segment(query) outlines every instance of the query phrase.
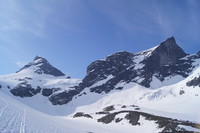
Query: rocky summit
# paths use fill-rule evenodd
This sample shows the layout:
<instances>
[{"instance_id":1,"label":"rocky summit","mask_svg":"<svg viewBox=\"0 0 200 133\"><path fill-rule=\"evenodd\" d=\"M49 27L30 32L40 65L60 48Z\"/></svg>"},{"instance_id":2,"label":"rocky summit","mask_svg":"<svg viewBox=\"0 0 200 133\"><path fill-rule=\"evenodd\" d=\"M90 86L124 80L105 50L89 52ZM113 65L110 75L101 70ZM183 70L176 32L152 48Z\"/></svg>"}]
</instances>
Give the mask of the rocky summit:
<instances>
[{"instance_id":1,"label":"rocky summit","mask_svg":"<svg viewBox=\"0 0 200 133\"><path fill-rule=\"evenodd\" d=\"M26 65L14 74L2 76L2 80L0 77L0 81L3 81L7 83L7 84L3 85L15 96L23 98L33 97L37 95L42 95L42 96L47 98L53 105L58 104L65 104L71 101L72 97L78 93L75 88L75 86L77 86L80 81L79 79L72 79L68 76L67 76L59 70L50 64L45 58L38 56L36 56L33 61ZM13 84L9 84L10 82Z\"/></svg>"},{"instance_id":2,"label":"rocky summit","mask_svg":"<svg viewBox=\"0 0 200 133\"><path fill-rule=\"evenodd\" d=\"M161 83L166 77L177 75L187 77L189 72L191 72L192 68L192 58L182 59L182 58L188 56L177 44L174 37L170 37L159 45L153 48L137 53L132 53L124 51L113 54L109 56L104 59L98 60L90 64L87 69L87 75L82 81L79 86L80 90L84 90L84 88L89 88L91 92L99 93L103 92L107 93L114 89L118 89L119 90L124 88L122 87L115 87L121 82L129 83L134 82L146 87L151 87L152 79L154 75ZM104 83L96 85L96 84L101 81Z\"/></svg>"},{"instance_id":3,"label":"rocky summit","mask_svg":"<svg viewBox=\"0 0 200 133\"><path fill-rule=\"evenodd\" d=\"M40 74L44 73L45 74L49 74L55 76L64 76L65 74L56 68L51 65L45 58L38 56L36 56L33 61L23 67L23 68L18 71L17 72L17 73L26 69L33 67L34 67L33 70L34 68L34 72Z\"/></svg>"},{"instance_id":4,"label":"rocky summit","mask_svg":"<svg viewBox=\"0 0 200 133\"><path fill-rule=\"evenodd\" d=\"M186 56L186 54L177 44L174 37L171 37L169 38L165 41L160 44L152 53L151 57L149 57L149 61L150 60L154 62L156 66L160 66L171 65L176 64L179 59Z\"/></svg>"}]
</instances>

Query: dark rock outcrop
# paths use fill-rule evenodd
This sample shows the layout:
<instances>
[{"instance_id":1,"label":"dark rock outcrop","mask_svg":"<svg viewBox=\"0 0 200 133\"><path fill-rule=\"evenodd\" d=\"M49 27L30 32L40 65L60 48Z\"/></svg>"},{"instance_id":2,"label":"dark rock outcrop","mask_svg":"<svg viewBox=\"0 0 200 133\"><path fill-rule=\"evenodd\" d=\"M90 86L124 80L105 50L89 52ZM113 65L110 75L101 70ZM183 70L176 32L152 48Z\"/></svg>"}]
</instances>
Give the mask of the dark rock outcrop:
<instances>
[{"instance_id":1,"label":"dark rock outcrop","mask_svg":"<svg viewBox=\"0 0 200 133\"><path fill-rule=\"evenodd\" d=\"M53 94L55 92L60 90L62 88L45 88L43 89L42 90L42 95L45 96L49 96Z\"/></svg>"},{"instance_id":2,"label":"dark rock outcrop","mask_svg":"<svg viewBox=\"0 0 200 133\"><path fill-rule=\"evenodd\" d=\"M188 86L199 86L200 88L200 76L198 77L196 77L190 81L189 81L185 84Z\"/></svg>"},{"instance_id":3,"label":"dark rock outcrop","mask_svg":"<svg viewBox=\"0 0 200 133\"><path fill-rule=\"evenodd\" d=\"M145 78L144 79L140 84L146 87L150 87L150 83L152 80L152 75L156 73L155 77L156 76L160 81L163 81L165 77L176 75L180 75L186 78L191 71L192 65L192 60L190 59L181 60L181 58L185 57L187 54L177 45L175 40L174 37L172 37L163 42L154 50L150 56L142 61L142 62L144 65L144 66L141 73L141 77Z\"/></svg>"},{"instance_id":4,"label":"dark rock outcrop","mask_svg":"<svg viewBox=\"0 0 200 133\"><path fill-rule=\"evenodd\" d=\"M172 65L176 64L179 59L186 56L186 53L177 45L175 40L174 37L171 37L169 38L163 42L152 52L151 56L147 59L145 60L149 60L153 62L155 64L151 64L156 66L153 67L159 66Z\"/></svg>"},{"instance_id":5,"label":"dark rock outcrop","mask_svg":"<svg viewBox=\"0 0 200 133\"><path fill-rule=\"evenodd\" d=\"M85 88L89 88L91 92L100 93L104 92L108 94L111 90L116 89L120 90L124 87L115 87L118 83L123 82L127 83L134 82L146 87L150 87L150 83L152 82L152 77L154 76L162 82L164 78L169 76L180 75L186 78L190 72L191 72L193 68L192 64L194 57L187 55L176 43L174 37L170 37L154 49L152 49L135 54L131 53L125 51L116 53L109 56L104 59L98 60L90 64L87 69L87 74L86 76L79 85L79 90L83 90ZM104 83L94 85L100 81ZM138 61L138 58L144 58ZM186 56L188 58L182 58ZM200 57L195 57L198 58Z\"/></svg>"},{"instance_id":6,"label":"dark rock outcrop","mask_svg":"<svg viewBox=\"0 0 200 133\"><path fill-rule=\"evenodd\" d=\"M17 86L10 90L11 93L16 96L23 97L31 97L37 94L38 93L40 93L41 89L39 86L37 88L33 88L30 84L20 83L22 84L18 84Z\"/></svg>"},{"instance_id":7,"label":"dark rock outcrop","mask_svg":"<svg viewBox=\"0 0 200 133\"><path fill-rule=\"evenodd\" d=\"M113 105L111 106L106 107L102 110L106 111L106 112L115 110L114 106Z\"/></svg>"},{"instance_id":8,"label":"dark rock outcrop","mask_svg":"<svg viewBox=\"0 0 200 133\"><path fill-rule=\"evenodd\" d=\"M71 101L72 99L75 95L79 94L79 91L75 89L75 90L64 91L59 93L54 94L49 97L49 99L53 105L60 105L65 104Z\"/></svg>"},{"instance_id":9,"label":"dark rock outcrop","mask_svg":"<svg viewBox=\"0 0 200 133\"><path fill-rule=\"evenodd\" d=\"M139 121L141 116L145 118L145 120L149 121L153 121L157 124L159 129L162 129L162 132L174 132L172 133L179 132L190 132L192 133L194 131L188 131L187 129L181 128L180 129L179 125L184 126L182 125L187 126L196 129L200 129L200 124L188 121L179 120L165 117L159 116L154 115L142 112L134 111L120 111L118 112L110 113L102 117L97 120L99 122L101 122L105 124L108 124L114 121L117 123L123 120L124 119L128 120L130 124L134 126L138 125L138 127L141 123ZM117 118L117 114L118 115L123 113L127 113L126 114L124 118Z\"/></svg>"},{"instance_id":10,"label":"dark rock outcrop","mask_svg":"<svg viewBox=\"0 0 200 133\"><path fill-rule=\"evenodd\" d=\"M80 117L93 118L91 115L83 113L84 112L77 112L73 117L73 118Z\"/></svg>"},{"instance_id":11,"label":"dark rock outcrop","mask_svg":"<svg viewBox=\"0 0 200 133\"><path fill-rule=\"evenodd\" d=\"M107 88L109 93L110 90L108 89L111 88L122 79L126 77L121 77L124 75L119 75L121 73L128 67L132 64L133 64L133 62L132 58L133 54L125 51L123 52L119 52L114 54L110 56L105 59L99 60L92 63L88 66L87 70L87 74L80 85L79 84L80 89L85 89L83 88L89 87L101 80L103 80L107 78L107 76L111 75L116 76L118 75L120 76L119 77L114 79L108 86L104 86L106 91ZM96 89L91 90L91 91L95 90L94 91L98 90L98 88ZM101 93L101 90L100 91Z\"/></svg>"},{"instance_id":12,"label":"dark rock outcrop","mask_svg":"<svg viewBox=\"0 0 200 133\"><path fill-rule=\"evenodd\" d=\"M59 70L51 65L46 59L42 57L36 56L32 62L26 65L21 69L18 71L16 72L19 72L23 70L31 67L32 66L36 66L38 69L35 70L35 73L42 74L42 73L47 74L49 74L55 76L62 76L66 75Z\"/></svg>"}]
</instances>

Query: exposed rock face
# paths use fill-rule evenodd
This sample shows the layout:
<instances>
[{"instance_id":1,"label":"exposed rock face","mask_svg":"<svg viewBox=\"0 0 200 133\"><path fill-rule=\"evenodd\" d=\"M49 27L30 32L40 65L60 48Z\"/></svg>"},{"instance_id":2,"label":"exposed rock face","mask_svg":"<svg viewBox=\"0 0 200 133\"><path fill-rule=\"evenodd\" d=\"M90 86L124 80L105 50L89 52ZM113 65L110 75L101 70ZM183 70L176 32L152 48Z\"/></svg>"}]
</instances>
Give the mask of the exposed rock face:
<instances>
[{"instance_id":1,"label":"exposed rock face","mask_svg":"<svg viewBox=\"0 0 200 133\"><path fill-rule=\"evenodd\" d=\"M51 95L55 92L61 89L62 88L43 88L42 90L42 94L43 96L47 96L47 97Z\"/></svg>"},{"instance_id":2,"label":"exposed rock face","mask_svg":"<svg viewBox=\"0 0 200 133\"><path fill-rule=\"evenodd\" d=\"M77 87L78 82L74 82L78 79L71 79L73 83L70 83L70 78L72 77L65 77L57 78L57 76L65 76L65 74L61 72L61 71L54 67L44 58L37 56L36 56L32 62L26 65L16 73L20 75L20 72L24 71L25 73L22 74L22 77L18 78L18 75L16 79L19 82L16 85L8 88L13 95L21 97L31 97L38 94L39 93L44 96L48 98L53 105L60 105L65 104L72 100L73 96L74 96L80 92L79 90L78 92L76 85ZM57 85L55 82L52 86L50 85L47 87L42 86L49 80L53 80L50 78L51 79L46 78L46 75L37 75L40 74L44 74L51 75L55 76L55 80L60 80L61 84L61 87L59 85L59 81ZM29 75L33 73L32 72L36 73L36 75ZM27 76L25 78L24 76L27 72ZM65 84L66 82L66 86L63 86L62 84ZM38 86L35 88L31 86ZM54 87L54 86L58 86L59 87ZM64 80L69 79L66 81Z\"/></svg>"},{"instance_id":3,"label":"exposed rock face","mask_svg":"<svg viewBox=\"0 0 200 133\"><path fill-rule=\"evenodd\" d=\"M187 55L176 43L174 37L169 38L158 46L152 49L147 50L136 54L130 53L125 51L116 53L109 56L104 59L98 60L90 64L87 69L87 75L79 85L79 89L82 90L85 88L89 88L91 92L100 93L104 92L107 93L114 89L121 89L124 87L115 87L118 83L123 82L127 83L134 82L146 87L150 87L150 83L152 82L152 77L154 76L162 82L164 78L169 76L180 75L186 78L192 70L192 58L194 57L188 56L189 58L181 59ZM102 84L98 84L99 81Z\"/></svg>"},{"instance_id":4,"label":"exposed rock face","mask_svg":"<svg viewBox=\"0 0 200 133\"><path fill-rule=\"evenodd\" d=\"M141 123L139 121L141 117L143 117L148 121L154 121L156 125L157 124L159 129L163 129L162 130L163 133L170 132L174 132L172 133L179 132L190 132L192 133L192 131L188 131L188 129L180 128L179 125L182 125L187 126L193 128L199 129L200 127L199 127L200 125L199 124L188 121L179 120L165 117L158 116L142 112L134 111L120 111L118 112L110 113L97 120L99 122L101 122L105 124L108 124L112 122L116 122L117 123L124 120L124 119L128 120L131 125L136 126L140 126ZM117 115L122 114L126 113L125 117L123 118L118 118Z\"/></svg>"},{"instance_id":5,"label":"exposed rock face","mask_svg":"<svg viewBox=\"0 0 200 133\"><path fill-rule=\"evenodd\" d=\"M154 50L150 56L142 61L149 70L150 68L152 72L157 71L159 72L162 67L168 66L172 66L178 63L179 59L186 56L185 52L177 45L174 38L172 37L163 42Z\"/></svg>"},{"instance_id":6,"label":"exposed rock face","mask_svg":"<svg viewBox=\"0 0 200 133\"><path fill-rule=\"evenodd\" d=\"M79 91L75 90L71 90L67 91L64 91L60 93L54 94L49 97L49 99L53 105L60 105L65 104L71 101L73 97L79 93Z\"/></svg>"},{"instance_id":7,"label":"exposed rock face","mask_svg":"<svg viewBox=\"0 0 200 133\"><path fill-rule=\"evenodd\" d=\"M92 116L88 114L86 114L82 112L80 112L76 113L73 117L73 118L80 117L92 118Z\"/></svg>"},{"instance_id":8,"label":"exposed rock face","mask_svg":"<svg viewBox=\"0 0 200 133\"><path fill-rule=\"evenodd\" d=\"M34 88L29 84L22 83L18 85L9 91L13 94L13 95L23 97L31 97L37 94L38 93L40 93L41 89L39 86L36 88Z\"/></svg>"},{"instance_id":9,"label":"exposed rock face","mask_svg":"<svg viewBox=\"0 0 200 133\"><path fill-rule=\"evenodd\" d=\"M170 37L172 38L169 38L165 41L160 44L152 53L151 57L149 57L149 61L150 60L152 59L154 63L156 63L155 65L161 66L168 65L172 65L176 63L177 63L177 61L181 58L186 56L186 53L177 45L175 40L174 37Z\"/></svg>"},{"instance_id":10,"label":"exposed rock face","mask_svg":"<svg viewBox=\"0 0 200 133\"><path fill-rule=\"evenodd\" d=\"M199 77L195 77L195 78L188 82L187 83L186 85L189 86L199 86L200 88L200 75Z\"/></svg>"},{"instance_id":11,"label":"exposed rock face","mask_svg":"<svg viewBox=\"0 0 200 133\"><path fill-rule=\"evenodd\" d=\"M119 81L124 80L128 80L129 74L127 70L125 69L135 63L132 61L133 54L125 51L123 52L119 52L114 54L110 56L105 59L96 61L90 64L87 69L87 74L80 85L79 84L80 90L81 90L85 88L85 87L89 87L98 82L99 81L106 79L109 75L112 75L114 77L108 81L104 86L98 86L90 89L93 92L101 93L102 91L108 92L113 89L113 88ZM103 90L102 89L103 87Z\"/></svg>"},{"instance_id":12,"label":"exposed rock face","mask_svg":"<svg viewBox=\"0 0 200 133\"><path fill-rule=\"evenodd\" d=\"M142 73L142 75L141 76L145 79L140 84L146 87L150 87L150 83L152 80L152 76L156 73L155 77L156 76L160 81L163 81L165 77L172 75L180 75L184 77L187 77L189 72L191 72L191 69L189 69L193 66L191 65L192 61L190 58L183 60L180 59L184 57L187 55L176 43L174 37L172 37L163 42L154 50L150 56L142 61L142 62L144 65Z\"/></svg>"},{"instance_id":13,"label":"exposed rock face","mask_svg":"<svg viewBox=\"0 0 200 133\"><path fill-rule=\"evenodd\" d=\"M82 88L88 87L99 81L107 78L107 76L111 75L115 76L119 74L119 73L123 71L129 66L132 64L133 64L133 62L132 58L133 54L125 51L123 52L116 53L110 56L105 59L99 60L92 63L88 66L87 70L87 74L83 81L80 85L81 89Z\"/></svg>"},{"instance_id":14,"label":"exposed rock face","mask_svg":"<svg viewBox=\"0 0 200 133\"><path fill-rule=\"evenodd\" d=\"M30 66L35 66L37 69L34 70L34 72L40 74L44 73L45 74L49 74L55 76L64 76L65 74L61 72L61 71L54 67L44 58L37 56L36 56L32 62L24 66L23 68L18 71L19 72L23 70L32 67Z\"/></svg>"}]
</instances>

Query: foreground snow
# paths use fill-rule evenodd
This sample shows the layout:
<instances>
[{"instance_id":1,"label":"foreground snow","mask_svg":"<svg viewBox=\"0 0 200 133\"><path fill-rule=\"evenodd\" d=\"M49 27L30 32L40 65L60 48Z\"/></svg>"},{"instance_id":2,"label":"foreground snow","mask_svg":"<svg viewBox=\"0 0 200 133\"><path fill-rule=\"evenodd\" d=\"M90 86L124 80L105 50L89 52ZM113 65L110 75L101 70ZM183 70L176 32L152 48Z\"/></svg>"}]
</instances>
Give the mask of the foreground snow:
<instances>
[{"instance_id":1,"label":"foreground snow","mask_svg":"<svg viewBox=\"0 0 200 133\"><path fill-rule=\"evenodd\" d=\"M98 123L93 120L82 118L73 119L70 117L59 117L47 115L31 108L19 102L0 92L0 132L3 133L58 133L111 133L117 133L146 132L150 131L155 132L157 132L155 123L153 122L144 122L143 126L138 126L134 127L127 123L123 123L119 124L112 123L108 125L100 123Z\"/></svg>"}]
</instances>

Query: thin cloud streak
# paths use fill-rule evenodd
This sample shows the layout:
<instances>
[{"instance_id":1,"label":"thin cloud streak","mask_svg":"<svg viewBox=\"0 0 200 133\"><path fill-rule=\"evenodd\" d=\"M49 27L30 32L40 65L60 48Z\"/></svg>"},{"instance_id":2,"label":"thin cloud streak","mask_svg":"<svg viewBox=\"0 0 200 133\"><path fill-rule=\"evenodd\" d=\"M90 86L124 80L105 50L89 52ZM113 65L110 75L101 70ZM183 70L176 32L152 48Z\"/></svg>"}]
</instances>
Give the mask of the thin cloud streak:
<instances>
[{"instance_id":1,"label":"thin cloud streak","mask_svg":"<svg viewBox=\"0 0 200 133\"><path fill-rule=\"evenodd\" d=\"M157 11L157 7L153 8L155 9L153 13L152 11L152 14L155 14L151 16L153 17L155 21L158 26L163 32L160 32L165 36L169 35L168 34L173 32L172 29L173 29L171 24L168 18L163 13L158 10Z\"/></svg>"},{"instance_id":2,"label":"thin cloud streak","mask_svg":"<svg viewBox=\"0 0 200 133\"><path fill-rule=\"evenodd\" d=\"M183 12L184 8L182 8L176 3L178 5L169 5L174 3L172 2L174 1L169 1L161 2L151 1L144 3L141 4L141 2L136 0L137 1L130 2L130 0L128 5L132 10L130 11L125 9L121 10L120 6L124 3L113 4L114 1L110 1L106 2L103 4L100 3L96 4L96 10L97 10L107 16L110 20L116 27L114 28L126 31L129 34L135 33L142 32L149 34L158 34L156 33L162 34L163 37L166 37L177 34L188 34L188 37L189 36L193 36L186 31L190 29L190 32L194 32L195 36L199 35L200 31L198 28L197 28L200 22L200 16L198 12L199 11L195 11L195 7L197 8L198 4L192 0L188 0L190 7L188 7L192 10L188 14L183 14ZM179 3L182 4L184 3ZM199 37L194 37L197 38Z\"/></svg>"},{"instance_id":3,"label":"thin cloud streak","mask_svg":"<svg viewBox=\"0 0 200 133\"><path fill-rule=\"evenodd\" d=\"M37 7L33 7L34 10L27 9L32 7L26 7L16 0L10 0L8 1L1 1L0 4L0 10L1 12L0 19L4 21L2 22L0 27L1 31L9 33L10 32L14 32L19 34L24 32L25 33L26 33L41 37L44 36L45 23L45 19L48 14L48 11L44 9L46 9L47 8L43 5L37 5Z\"/></svg>"},{"instance_id":4,"label":"thin cloud streak","mask_svg":"<svg viewBox=\"0 0 200 133\"><path fill-rule=\"evenodd\" d=\"M26 41L29 36L37 38L37 37L42 38L45 36L46 20L50 12L50 8L42 4L40 5L36 4L32 4L27 6L26 4L24 5L22 3L26 1L12 0L5 0L7 1L2 0L1 2L0 0L0 13L1 11L0 18L1 22L0 23L0 43L1 41L0 47L0 51L4 53L6 55L14 60L18 60L21 58L25 58L22 56L26 55L30 55L32 51L29 49L28 45L22 42ZM18 65L21 63L17 63Z\"/></svg>"},{"instance_id":5,"label":"thin cloud streak","mask_svg":"<svg viewBox=\"0 0 200 133\"><path fill-rule=\"evenodd\" d=\"M158 30L162 30L164 35L172 31L172 30L169 19L165 16L165 14L157 10L158 7L152 2L145 3L149 5L147 6L145 6L140 3L142 2L136 1L128 3L130 4L128 5L131 6L131 11L126 10L122 11L120 8L120 5L116 6L116 4L114 7L112 2L106 2L106 4L104 3L103 5L101 4L97 6L97 10L105 15L109 16L108 17L119 29L124 30L130 33L135 32L144 32L150 34L156 33ZM149 21L151 22L153 23L149 23Z\"/></svg>"},{"instance_id":6,"label":"thin cloud streak","mask_svg":"<svg viewBox=\"0 0 200 133\"><path fill-rule=\"evenodd\" d=\"M200 32L200 28L195 28L198 27L199 27L200 21L200 15L199 10L200 12L199 8L200 10L200 1L194 0L189 0L187 1L190 8L188 9L190 9L189 12L189 18L191 18L187 21L190 21L191 25L188 27L188 31L189 29L191 34L192 31L193 35L193 39L198 39L199 41Z\"/></svg>"},{"instance_id":7,"label":"thin cloud streak","mask_svg":"<svg viewBox=\"0 0 200 133\"><path fill-rule=\"evenodd\" d=\"M16 64L19 68L21 68L27 64L28 63L17 61Z\"/></svg>"}]
</instances>

